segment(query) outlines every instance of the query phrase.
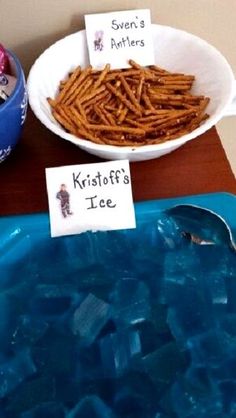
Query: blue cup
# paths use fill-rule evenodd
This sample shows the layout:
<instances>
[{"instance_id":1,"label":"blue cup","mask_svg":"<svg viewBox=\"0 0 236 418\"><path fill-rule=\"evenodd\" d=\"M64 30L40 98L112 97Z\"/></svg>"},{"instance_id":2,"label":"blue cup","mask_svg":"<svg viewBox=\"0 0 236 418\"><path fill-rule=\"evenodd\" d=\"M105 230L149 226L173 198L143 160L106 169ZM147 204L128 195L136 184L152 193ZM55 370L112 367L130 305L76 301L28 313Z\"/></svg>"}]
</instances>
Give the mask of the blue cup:
<instances>
[{"instance_id":1,"label":"blue cup","mask_svg":"<svg viewBox=\"0 0 236 418\"><path fill-rule=\"evenodd\" d=\"M0 104L0 163L4 161L10 154L18 142L21 136L21 132L26 118L28 98L27 95L25 78L23 70L19 60L13 52L7 50L8 55L10 63L11 74L15 76L17 80L15 87L12 93L8 99L2 104Z\"/></svg>"}]
</instances>

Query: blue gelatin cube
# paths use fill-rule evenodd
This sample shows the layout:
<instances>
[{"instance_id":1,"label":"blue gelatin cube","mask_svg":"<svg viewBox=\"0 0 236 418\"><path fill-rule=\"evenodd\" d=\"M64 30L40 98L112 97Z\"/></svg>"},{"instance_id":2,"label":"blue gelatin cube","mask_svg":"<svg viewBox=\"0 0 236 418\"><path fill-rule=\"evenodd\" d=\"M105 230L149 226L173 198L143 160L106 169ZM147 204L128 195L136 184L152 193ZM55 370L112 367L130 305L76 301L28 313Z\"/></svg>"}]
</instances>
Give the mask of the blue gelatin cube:
<instances>
[{"instance_id":1,"label":"blue gelatin cube","mask_svg":"<svg viewBox=\"0 0 236 418\"><path fill-rule=\"evenodd\" d=\"M8 296L5 294L0 294L0 334L1 348L5 345L9 335L9 331L11 319L11 311L10 302Z\"/></svg>"},{"instance_id":2,"label":"blue gelatin cube","mask_svg":"<svg viewBox=\"0 0 236 418\"><path fill-rule=\"evenodd\" d=\"M133 325L146 320L150 318L151 313L150 302L150 293L148 288L146 284L142 281L132 278L125 278L118 281L115 287L113 295L113 315L115 323L122 326Z\"/></svg>"},{"instance_id":3,"label":"blue gelatin cube","mask_svg":"<svg viewBox=\"0 0 236 418\"><path fill-rule=\"evenodd\" d=\"M67 418L113 418L113 414L111 410L99 397L95 395L91 395L84 398L67 414Z\"/></svg>"},{"instance_id":4,"label":"blue gelatin cube","mask_svg":"<svg viewBox=\"0 0 236 418\"><path fill-rule=\"evenodd\" d=\"M94 379L94 380L102 377L101 358L99 344L95 343L89 346L81 347L78 351L78 357L75 362L76 377L80 382L85 380Z\"/></svg>"},{"instance_id":5,"label":"blue gelatin cube","mask_svg":"<svg viewBox=\"0 0 236 418\"><path fill-rule=\"evenodd\" d=\"M171 384L175 380L177 375L185 370L187 366L187 362L186 353L182 352L177 346L176 342L169 342L151 353L143 357L141 362L141 366L147 374L157 386L157 387L161 384Z\"/></svg>"},{"instance_id":6,"label":"blue gelatin cube","mask_svg":"<svg viewBox=\"0 0 236 418\"><path fill-rule=\"evenodd\" d=\"M48 324L45 320L31 316L27 314L28 315L21 315L18 319L15 329L12 334L11 343L12 347L27 346L34 343L44 335L48 328Z\"/></svg>"},{"instance_id":7,"label":"blue gelatin cube","mask_svg":"<svg viewBox=\"0 0 236 418\"><path fill-rule=\"evenodd\" d=\"M220 391L216 386L212 391L205 392L194 386L183 378L174 383L171 389L171 402L174 412L178 418L201 417L218 417L223 416L223 406L222 397Z\"/></svg>"},{"instance_id":8,"label":"blue gelatin cube","mask_svg":"<svg viewBox=\"0 0 236 418\"><path fill-rule=\"evenodd\" d=\"M19 352L10 360L0 365L0 399L4 398L7 395L14 389L18 386L26 379L36 373L36 368L31 357L30 350L26 349Z\"/></svg>"},{"instance_id":9,"label":"blue gelatin cube","mask_svg":"<svg viewBox=\"0 0 236 418\"><path fill-rule=\"evenodd\" d=\"M76 292L74 287L70 285L66 284L38 284L34 290L34 296L31 302L31 312L34 314L40 315L44 317L57 317L66 313L70 308L74 299L76 298Z\"/></svg>"},{"instance_id":10,"label":"blue gelatin cube","mask_svg":"<svg viewBox=\"0 0 236 418\"><path fill-rule=\"evenodd\" d=\"M216 382L212 378L209 373L209 370L205 367L196 367L192 365L191 364L185 374L185 378L195 389L200 391L203 393L210 393L210 392L216 384Z\"/></svg>"},{"instance_id":11,"label":"blue gelatin cube","mask_svg":"<svg viewBox=\"0 0 236 418\"><path fill-rule=\"evenodd\" d=\"M223 380L219 385L222 395L223 399L224 411L226 413L230 416L233 416L230 414L235 414L236 412L236 384L235 380L231 379L227 380Z\"/></svg>"},{"instance_id":12,"label":"blue gelatin cube","mask_svg":"<svg viewBox=\"0 0 236 418\"><path fill-rule=\"evenodd\" d=\"M38 297L45 298L55 298L72 297L76 290L76 289L73 285L69 284L62 284L60 283L56 284L52 284L38 283L34 290L34 294Z\"/></svg>"},{"instance_id":13,"label":"blue gelatin cube","mask_svg":"<svg viewBox=\"0 0 236 418\"><path fill-rule=\"evenodd\" d=\"M72 320L72 331L74 335L78 335L81 339L81 342L86 345L92 344L99 334L102 329L110 318L110 306L109 304L90 293L83 301L80 305L75 311Z\"/></svg>"},{"instance_id":14,"label":"blue gelatin cube","mask_svg":"<svg viewBox=\"0 0 236 418\"><path fill-rule=\"evenodd\" d=\"M236 337L236 314L234 313L226 313L225 315L220 318L218 322L221 329L229 334L230 336L235 337Z\"/></svg>"},{"instance_id":15,"label":"blue gelatin cube","mask_svg":"<svg viewBox=\"0 0 236 418\"><path fill-rule=\"evenodd\" d=\"M20 415L20 418L64 418L65 416L65 412L64 408L60 403L52 402L47 402L49 403L44 403L31 409L31 410L24 412Z\"/></svg>"},{"instance_id":16,"label":"blue gelatin cube","mask_svg":"<svg viewBox=\"0 0 236 418\"><path fill-rule=\"evenodd\" d=\"M159 247L163 248L166 250L174 250L177 248L182 244L181 231L177 223L170 217L164 213L163 212L157 221L157 228L159 235Z\"/></svg>"},{"instance_id":17,"label":"blue gelatin cube","mask_svg":"<svg viewBox=\"0 0 236 418\"><path fill-rule=\"evenodd\" d=\"M227 290L228 298L228 304L227 302L228 311L232 313L236 313L236 283L235 279L236 275L236 267L235 256L235 252L231 251L228 251L227 256L227 257L224 268L224 273L225 281ZM221 271L223 270L222 266Z\"/></svg>"},{"instance_id":18,"label":"blue gelatin cube","mask_svg":"<svg viewBox=\"0 0 236 418\"><path fill-rule=\"evenodd\" d=\"M150 261L155 258L161 253L168 250L174 250L178 246L181 239L181 235L177 232L175 223L164 214L158 218L153 221L146 221L141 224L137 224L137 228L131 232L129 232L130 237L129 238L132 245L130 252L135 261L139 261L145 259Z\"/></svg>"},{"instance_id":19,"label":"blue gelatin cube","mask_svg":"<svg viewBox=\"0 0 236 418\"><path fill-rule=\"evenodd\" d=\"M157 409L156 406L158 402L158 395L152 382L145 373L135 372L137 371L130 371L132 372L125 373L124 376L116 381L116 391L113 398L113 406L114 410L118 415L120 417L126 417L133 418L140 417L144 418L153 417Z\"/></svg>"},{"instance_id":20,"label":"blue gelatin cube","mask_svg":"<svg viewBox=\"0 0 236 418\"><path fill-rule=\"evenodd\" d=\"M225 358L229 357L231 353L235 352L236 346L235 339L228 334L222 330L218 329L210 329L209 331L193 337L188 340L187 346L191 354L192 361L195 366L199 366L218 367L223 362Z\"/></svg>"},{"instance_id":21,"label":"blue gelatin cube","mask_svg":"<svg viewBox=\"0 0 236 418\"><path fill-rule=\"evenodd\" d=\"M114 405L115 409L119 414L121 416L126 416L133 417L143 415L145 411L145 404L142 399L141 399L134 393L129 389L131 388L124 387L117 393L114 401Z\"/></svg>"},{"instance_id":22,"label":"blue gelatin cube","mask_svg":"<svg viewBox=\"0 0 236 418\"><path fill-rule=\"evenodd\" d=\"M75 338L71 332L65 333L60 333L60 330L58 331L51 329L49 329L47 333L39 340L32 346L31 350L33 359L37 367L38 372L44 374L56 375L66 373L71 374L75 367L74 360L74 352Z\"/></svg>"},{"instance_id":23,"label":"blue gelatin cube","mask_svg":"<svg viewBox=\"0 0 236 418\"><path fill-rule=\"evenodd\" d=\"M172 306L178 304L183 298L187 300L190 298L195 300L196 295L205 301L202 290L204 286L202 283L201 264L195 259L194 255L191 251L184 249L175 251L175 255L171 252L166 253L164 257L164 277L162 281L160 300L161 303L168 304Z\"/></svg>"},{"instance_id":24,"label":"blue gelatin cube","mask_svg":"<svg viewBox=\"0 0 236 418\"><path fill-rule=\"evenodd\" d=\"M200 307L196 311L192 311L189 305L189 313L183 305L183 312L175 308L169 308L167 318L167 322L174 339L184 346L186 345L187 339L192 337L197 334L207 329L205 325L204 318L201 318Z\"/></svg>"},{"instance_id":25,"label":"blue gelatin cube","mask_svg":"<svg viewBox=\"0 0 236 418\"><path fill-rule=\"evenodd\" d=\"M196 254L195 250L187 247L188 248L179 248L175 250L174 254L170 251L165 253L164 258L164 265L165 277L168 282L170 276L174 276L178 277L183 276L182 283L186 282L185 281L185 276L191 276L191 273L195 274L201 271L201 263L199 258Z\"/></svg>"},{"instance_id":26,"label":"blue gelatin cube","mask_svg":"<svg viewBox=\"0 0 236 418\"><path fill-rule=\"evenodd\" d=\"M208 374L209 372L211 378L216 382L221 383L224 381L230 380L231 381L235 381L236 379L236 364L235 353L235 349L232 349L232 352L223 359L222 357L222 361L218 361L217 364L210 368L209 366L208 370Z\"/></svg>"},{"instance_id":27,"label":"blue gelatin cube","mask_svg":"<svg viewBox=\"0 0 236 418\"><path fill-rule=\"evenodd\" d=\"M169 284L168 289L168 296L167 298L170 305L167 317L167 322L174 337L181 343L185 343L186 339L198 334L202 333L215 326L216 321L211 308L211 304L205 292L205 285L201 279L188 277L185 285Z\"/></svg>"},{"instance_id":28,"label":"blue gelatin cube","mask_svg":"<svg viewBox=\"0 0 236 418\"><path fill-rule=\"evenodd\" d=\"M63 241L64 246L64 250L65 256L69 265L72 261L72 266L77 266L77 269L85 267L92 264L97 263L96 237L89 233L84 233L78 237L76 236L65 237Z\"/></svg>"},{"instance_id":29,"label":"blue gelatin cube","mask_svg":"<svg viewBox=\"0 0 236 418\"><path fill-rule=\"evenodd\" d=\"M120 376L127 370L131 367L132 361L134 358L141 354L141 345L139 333L138 331L130 330L122 330L115 333L107 335L99 341L101 357L103 367L104 375L111 378Z\"/></svg>"},{"instance_id":30,"label":"blue gelatin cube","mask_svg":"<svg viewBox=\"0 0 236 418\"><path fill-rule=\"evenodd\" d=\"M151 307L152 314L151 315L151 321L155 327L157 334L161 336L171 333L169 331L169 327L167 323L167 320L168 306L164 304L160 304L158 300L152 300Z\"/></svg>"},{"instance_id":31,"label":"blue gelatin cube","mask_svg":"<svg viewBox=\"0 0 236 418\"><path fill-rule=\"evenodd\" d=\"M227 290L226 287L225 278L221 271L219 270L212 270L207 273L206 282L206 286L209 293L210 298L213 305L220 304L227 304L228 300Z\"/></svg>"},{"instance_id":32,"label":"blue gelatin cube","mask_svg":"<svg viewBox=\"0 0 236 418\"><path fill-rule=\"evenodd\" d=\"M1 406L0 407L0 418L6 418L7 416L4 411L5 408Z\"/></svg>"},{"instance_id":33,"label":"blue gelatin cube","mask_svg":"<svg viewBox=\"0 0 236 418\"><path fill-rule=\"evenodd\" d=\"M54 401L56 392L55 377L48 375L42 377L37 374L29 379L23 382L11 393L7 397L6 408L7 416L12 417L18 417L22 412L30 410L41 404L42 404ZM63 397L59 397L59 401L61 401ZM64 384L64 391L65 389L65 382Z\"/></svg>"},{"instance_id":34,"label":"blue gelatin cube","mask_svg":"<svg viewBox=\"0 0 236 418\"><path fill-rule=\"evenodd\" d=\"M111 272L107 267L100 264L91 264L85 268L77 270L73 280L78 291L81 292L92 293L96 296L100 298L99 294L105 291L109 292L112 287L114 283L112 279Z\"/></svg>"},{"instance_id":35,"label":"blue gelatin cube","mask_svg":"<svg viewBox=\"0 0 236 418\"><path fill-rule=\"evenodd\" d=\"M142 355L144 356L149 353L156 350L159 347L163 344L163 340L162 339L158 334L156 329L153 323L148 321L145 321L140 323L135 326L135 329L138 330L140 338L142 350Z\"/></svg>"}]
</instances>

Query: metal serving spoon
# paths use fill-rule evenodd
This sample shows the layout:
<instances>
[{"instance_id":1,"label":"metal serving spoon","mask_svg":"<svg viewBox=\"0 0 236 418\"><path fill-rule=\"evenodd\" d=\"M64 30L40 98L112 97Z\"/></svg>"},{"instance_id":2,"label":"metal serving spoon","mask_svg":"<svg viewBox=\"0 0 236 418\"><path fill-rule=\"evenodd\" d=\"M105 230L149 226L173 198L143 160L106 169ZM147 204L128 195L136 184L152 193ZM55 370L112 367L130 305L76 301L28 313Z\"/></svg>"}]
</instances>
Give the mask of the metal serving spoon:
<instances>
[{"instance_id":1,"label":"metal serving spoon","mask_svg":"<svg viewBox=\"0 0 236 418\"><path fill-rule=\"evenodd\" d=\"M231 248L236 252L236 244L230 227L222 217L213 211L196 205L188 204L180 204L166 210L165 212L174 219L181 231L182 235L189 239L197 244L203 245L218 244L222 243L224 244L228 243Z\"/></svg>"}]
</instances>

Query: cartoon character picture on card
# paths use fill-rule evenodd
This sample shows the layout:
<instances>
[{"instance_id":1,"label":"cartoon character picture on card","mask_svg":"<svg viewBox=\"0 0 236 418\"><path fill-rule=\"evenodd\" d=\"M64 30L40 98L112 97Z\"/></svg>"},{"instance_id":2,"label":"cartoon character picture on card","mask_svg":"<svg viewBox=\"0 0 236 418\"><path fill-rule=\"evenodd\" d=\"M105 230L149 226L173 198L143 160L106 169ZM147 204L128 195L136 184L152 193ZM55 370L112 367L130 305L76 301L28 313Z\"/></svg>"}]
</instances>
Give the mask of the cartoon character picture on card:
<instances>
[{"instance_id":1,"label":"cartoon character picture on card","mask_svg":"<svg viewBox=\"0 0 236 418\"><path fill-rule=\"evenodd\" d=\"M70 195L67 190L67 188L65 184L61 184L60 186L60 190L57 192L56 197L60 202L60 208L63 218L65 218L69 215L73 215L73 212L71 212L70 205Z\"/></svg>"},{"instance_id":2,"label":"cartoon character picture on card","mask_svg":"<svg viewBox=\"0 0 236 418\"><path fill-rule=\"evenodd\" d=\"M104 46L103 42L103 38L104 32L101 30L97 31L96 31L94 35L94 50L97 51L102 51Z\"/></svg>"}]
</instances>

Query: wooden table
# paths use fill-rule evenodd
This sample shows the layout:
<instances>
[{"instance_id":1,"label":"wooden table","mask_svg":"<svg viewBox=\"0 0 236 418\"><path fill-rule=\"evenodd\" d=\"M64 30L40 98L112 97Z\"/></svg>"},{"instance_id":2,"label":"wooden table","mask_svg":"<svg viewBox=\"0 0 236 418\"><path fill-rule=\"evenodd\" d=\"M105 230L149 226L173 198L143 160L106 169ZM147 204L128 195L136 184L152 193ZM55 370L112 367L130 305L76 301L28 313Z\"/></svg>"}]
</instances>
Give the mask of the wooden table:
<instances>
[{"instance_id":1,"label":"wooden table","mask_svg":"<svg viewBox=\"0 0 236 418\"><path fill-rule=\"evenodd\" d=\"M215 128L211 128L208 132L180 148L172 153L158 159L141 162L130 163L134 201L174 197L223 191L236 194L236 181L232 172ZM96 157L84 152L74 145L57 137L43 126L29 109L21 140L9 158L0 165L1 195L0 215L30 213L48 211L45 176L45 168L71 164L90 163L102 161Z\"/></svg>"}]
</instances>

